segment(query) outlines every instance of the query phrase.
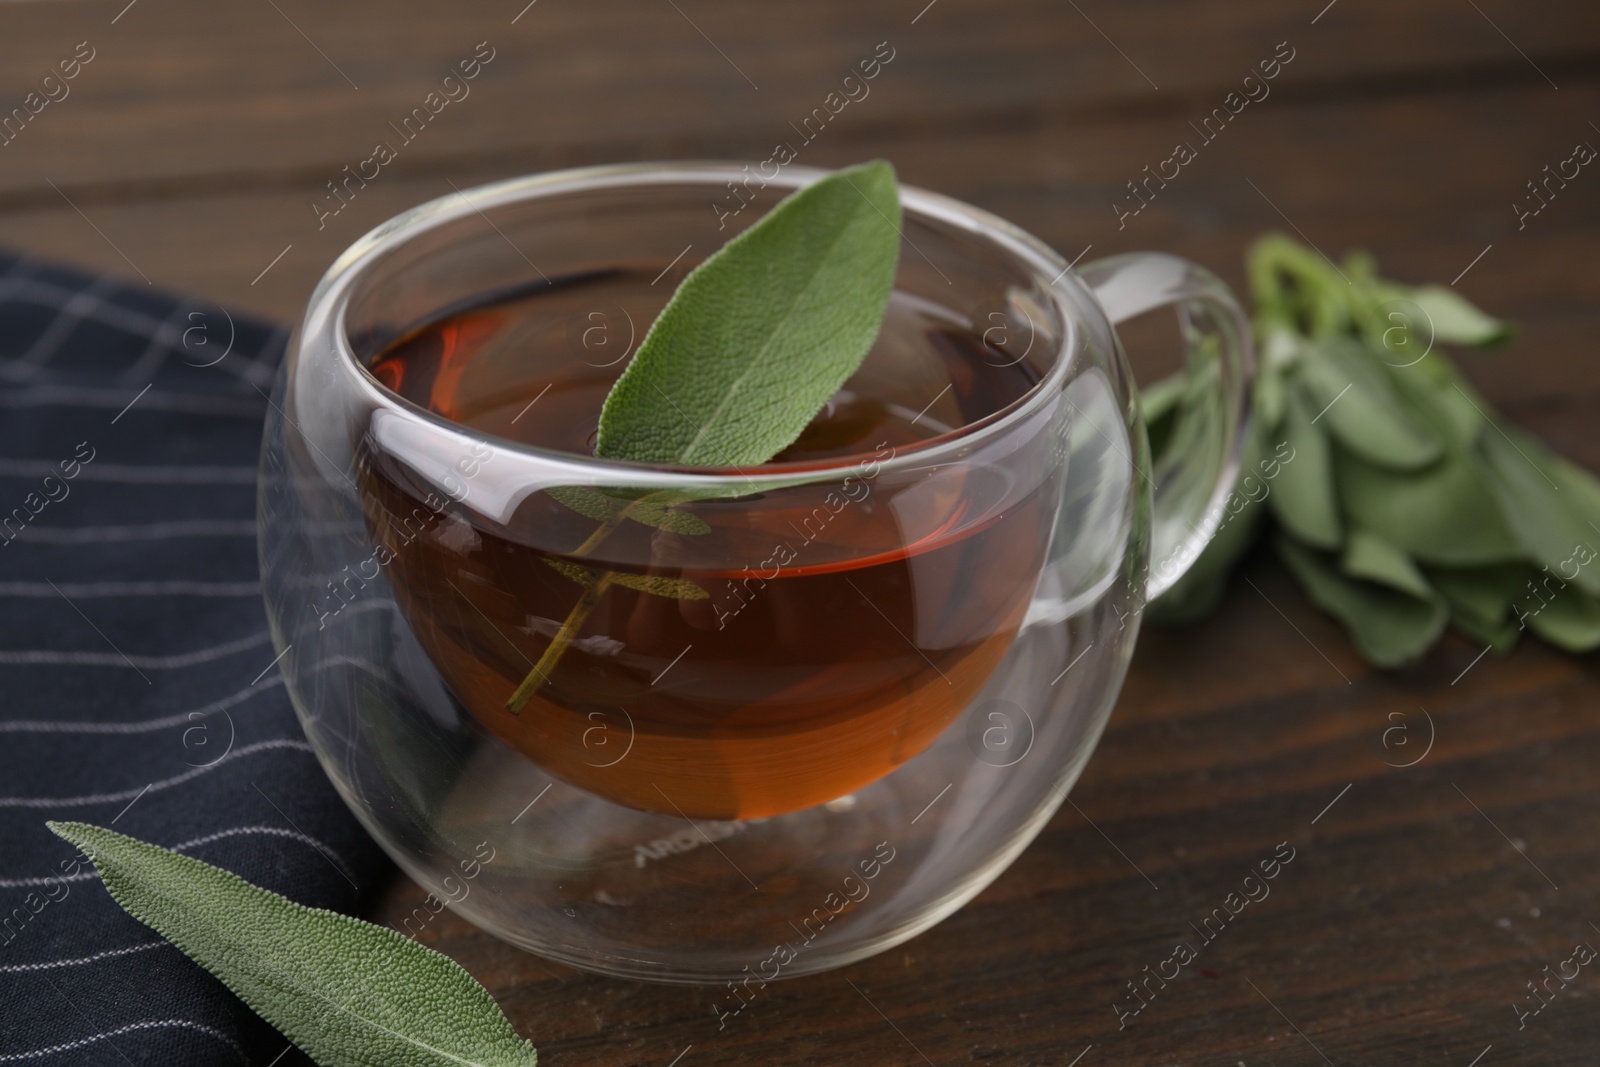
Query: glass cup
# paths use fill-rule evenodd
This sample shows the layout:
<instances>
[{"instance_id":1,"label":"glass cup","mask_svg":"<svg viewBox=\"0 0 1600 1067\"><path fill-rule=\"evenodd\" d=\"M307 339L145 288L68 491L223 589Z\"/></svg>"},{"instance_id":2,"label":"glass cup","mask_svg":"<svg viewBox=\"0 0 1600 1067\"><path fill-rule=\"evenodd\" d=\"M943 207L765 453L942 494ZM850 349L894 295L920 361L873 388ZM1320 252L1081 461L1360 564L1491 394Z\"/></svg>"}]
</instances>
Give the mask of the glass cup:
<instances>
[{"instance_id":1,"label":"glass cup","mask_svg":"<svg viewBox=\"0 0 1600 1067\"><path fill-rule=\"evenodd\" d=\"M1175 256L1136 253L1072 269L1053 250L999 218L939 195L906 187L897 295L931 301L1000 339L1037 384L991 415L927 439L833 459L744 469L674 468L540 449L464 426L404 399L369 368L387 345L464 306L622 264L642 277L695 262L758 214L712 210L744 172L731 164L661 164L589 168L503 182L425 204L379 227L342 254L318 286L279 375L263 444L259 506L263 587L285 681L312 747L348 805L406 873L483 929L546 958L634 980L728 983L724 1020L766 982L847 964L906 940L957 909L1001 873L1049 819L1088 760L1124 679L1145 602L1175 582L1214 532L1235 471L1253 362L1247 321L1222 283ZM1113 324L1166 304L1176 308L1189 350L1189 389L1161 460L1152 467L1138 399ZM542 326L518 358L540 374L593 354L595 313L574 304ZM780 195L821 175L791 167L770 183ZM896 370L876 348L866 363L892 391Z\"/></svg>"}]
</instances>

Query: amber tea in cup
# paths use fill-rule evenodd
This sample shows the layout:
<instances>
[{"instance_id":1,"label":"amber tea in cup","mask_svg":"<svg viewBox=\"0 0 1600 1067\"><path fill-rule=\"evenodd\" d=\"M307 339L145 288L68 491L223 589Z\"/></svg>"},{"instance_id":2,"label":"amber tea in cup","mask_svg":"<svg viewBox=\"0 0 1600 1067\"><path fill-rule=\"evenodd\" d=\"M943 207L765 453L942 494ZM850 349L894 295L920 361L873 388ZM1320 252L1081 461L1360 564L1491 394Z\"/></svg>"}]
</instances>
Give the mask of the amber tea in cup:
<instances>
[{"instance_id":1,"label":"amber tea in cup","mask_svg":"<svg viewBox=\"0 0 1600 1067\"><path fill-rule=\"evenodd\" d=\"M485 729L563 780L628 806L720 820L764 817L834 800L885 775L924 749L972 699L1005 653L1023 617L1048 538L1048 513L1037 491L971 524L964 512L986 506L982 480L946 486L950 520L910 541L894 510L872 499L872 478L885 459L994 416L1025 396L1038 380L1036 371L938 304L898 295L862 368L762 474L826 463L860 469L816 494L734 509L709 502L676 506L704 523L689 534L624 522L582 556L601 524L546 492L527 498L506 523L485 522L467 507L429 505L438 497L382 451L363 451L358 468L373 538L393 554L388 573L403 612L454 694ZM471 431L547 449L591 456L601 405L626 361L605 352L628 342L602 334L654 318L669 290L644 271L617 268L564 277L429 321L388 346L369 364L374 377L398 395ZM565 620L567 645L523 705L509 710L508 699L548 654ZM572 575L610 554L618 575L594 601Z\"/></svg>"}]
</instances>

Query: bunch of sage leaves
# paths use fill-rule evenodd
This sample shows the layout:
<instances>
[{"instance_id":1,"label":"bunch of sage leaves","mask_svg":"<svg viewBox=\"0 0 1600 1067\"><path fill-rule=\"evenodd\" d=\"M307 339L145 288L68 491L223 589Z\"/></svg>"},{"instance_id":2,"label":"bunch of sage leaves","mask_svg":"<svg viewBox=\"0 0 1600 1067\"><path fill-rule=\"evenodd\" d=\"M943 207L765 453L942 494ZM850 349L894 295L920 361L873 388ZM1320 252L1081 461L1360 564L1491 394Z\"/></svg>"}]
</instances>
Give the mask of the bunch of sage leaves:
<instances>
[{"instance_id":1,"label":"bunch of sage leaves","mask_svg":"<svg viewBox=\"0 0 1600 1067\"><path fill-rule=\"evenodd\" d=\"M1380 277L1371 256L1353 252L1340 266L1282 234L1259 239L1247 258L1260 366L1253 390L1253 420L1217 535L1176 586L1150 605L1153 621L1196 621L1220 604L1230 571L1269 523L1272 547L1312 602L1340 622L1367 661L1388 668L1419 659L1449 627L1504 654L1529 630L1560 649L1579 653L1600 646L1600 482L1500 416L1455 369L1443 345L1490 349L1511 337L1510 325L1483 313L1447 286L1409 287ZM1154 453L1159 454L1197 389L1185 374L1146 388L1142 396Z\"/></svg>"}]
</instances>

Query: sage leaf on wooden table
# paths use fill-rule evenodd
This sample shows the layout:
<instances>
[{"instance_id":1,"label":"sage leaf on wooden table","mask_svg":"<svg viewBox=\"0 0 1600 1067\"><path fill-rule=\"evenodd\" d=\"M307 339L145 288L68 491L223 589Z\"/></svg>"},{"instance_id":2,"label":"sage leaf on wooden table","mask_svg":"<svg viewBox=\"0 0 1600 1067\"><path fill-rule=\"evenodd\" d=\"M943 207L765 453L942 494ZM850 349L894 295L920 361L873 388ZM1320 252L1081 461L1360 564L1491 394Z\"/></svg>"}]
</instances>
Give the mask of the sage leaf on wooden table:
<instances>
[{"instance_id":1,"label":"sage leaf on wooden table","mask_svg":"<svg viewBox=\"0 0 1600 1067\"><path fill-rule=\"evenodd\" d=\"M1474 347L1494 345L1509 339L1513 332L1509 324L1485 314L1450 288L1438 285L1428 285L1411 289L1408 295L1424 312L1432 326L1434 341Z\"/></svg>"},{"instance_id":2,"label":"sage leaf on wooden table","mask_svg":"<svg viewBox=\"0 0 1600 1067\"><path fill-rule=\"evenodd\" d=\"M1448 622L1449 613L1442 597L1432 593L1423 599L1385 584L1351 579L1315 551L1281 535L1274 541L1284 562L1305 589L1310 600L1344 624L1364 657L1379 666L1395 666L1416 658L1435 642Z\"/></svg>"},{"instance_id":3,"label":"sage leaf on wooden table","mask_svg":"<svg viewBox=\"0 0 1600 1067\"><path fill-rule=\"evenodd\" d=\"M1284 397L1280 437L1291 450L1292 460L1283 466L1270 488L1267 502L1274 517L1300 540L1324 549L1336 548L1344 535L1336 494L1331 446L1322 432L1313 422L1316 414L1299 389L1290 389Z\"/></svg>"},{"instance_id":4,"label":"sage leaf on wooden table","mask_svg":"<svg viewBox=\"0 0 1600 1067\"><path fill-rule=\"evenodd\" d=\"M1490 347L1510 339L1513 329L1442 285L1411 287L1381 278L1372 257L1353 252L1340 267L1282 235L1268 235L1253 246L1248 261L1261 363L1254 391L1254 419L1231 509L1247 484L1256 487L1245 507L1271 516L1275 551L1313 603L1338 619L1369 663L1397 666L1425 655L1446 625L1500 653L1511 650L1526 630L1568 652L1600 648L1600 480L1502 419L1456 370L1443 345ZM1249 547L1256 520L1234 513L1187 574L1149 608L1154 621L1193 622L1220 601L1229 571ZM1184 416L1186 391L1170 378L1148 389L1152 448L1158 453L1176 439L1170 424Z\"/></svg>"},{"instance_id":5,"label":"sage leaf on wooden table","mask_svg":"<svg viewBox=\"0 0 1600 1067\"><path fill-rule=\"evenodd\" d=\"M1515 646L1521 630L1509 606L1531 575L1531 569L1521 563L1463 568L1425 568L1425 573L1431 585L1445 597L1451 612L1450 625L1473 641L1488 645L1501 654Z\"/></svg>"},{"instance_id":6,"label":"sage leaf on wooden table","mask_svg":"<svg viewBox=\"0 0 1600 1067\"><path fill-rule=\"evenodd\" d=\"M1576 543L1597 539L1597 533L1567 501L1556 482L1536 463L1532 456L1540 447L1537 442L1511 427L1483 435L1480 445L1489 473L1488 484L1517 542L1535 564L1558 570ZM1578 567L1566 578L1589 595L1600 594L1600 567Z\"/></svg>"},{"instance_id":7,"label":"sage leaf on wooden table","mask_svg":"<svg viewBox=\"0 0 1600 1067\"><path fill-rule=\"evenodd\" d=\"M1384 537L1425 563L1461 566L1507 562L1519 557L1519 550L1491 493L1483 471L1469 454L1452 454L1422 471L1394 471L1371 465L1354 457L1340 457L1337 473L1341 507L1356 523Z\"/></svg>"},{"instance_id":8,"label":"sage leaf on wooden table","mask_svg":"<svg viewBox=\"0 0 1600 1067\"><path fill-rule=\"evenodd\" d=\"M1421 599L1434 599L1435 591L1412 558L1385 540L1366 530L1352 529L1345 544L1340 564L1341 570L1348 576L1381 584Z\"/></svg>"},{"instance_id":9,"label":"sage leaf on wooden table","mask_svg":"<svg viewBox=\"0 0 1600 1067\"><path fill-rule=\"evenodd\" d=\"M901 211L894 169L880 160L835 172L781 200L770 212L688 273L605 398L599 422L596 451L604 459L682 466L752 467L765 463L797 439L820 409L859 367L880 331L898 265ZM544 653L505 704L516 715L549 680L583 624L612 585L679 599L706 599L705 592L688 579L630 575L580 565L625 520L688 536L710 532L702 519L675 507L686 495L656 492L625 501L588 485L548 490L559 503L601 524L566 560L548 562L584 589Z\"/></svg>"},{"instance_id":10,"label":"sage leaf on wooden table","mask_svg":"<svg viewBox=\"0 0 1600 1067\"><path fill-rule=\"evenodd\" d=\"M255 1011L323 1067L534 1067L537 1058L531 1043L520 1038L488 992L454 961L392 930L329 911L303 906L211 865L99 827L80 823L49 822L47 827L88 854L115 902L218 978Z\"/></svg>"},{"instance_id":11,"label":"sage leaf on wooden table","mask_svg":"<svg viewBox=\"0 0 1600 1067\"><path fill-rule=\"evenodd\" d=\"M1414 469L1426 466L1441 455L1441 444L1402 402L1383 365L1369 354L1359 340L1330 337L1317 343L1299 367L1301 379L1315 402L1313 416L1326 423L1329 434L1346 450L1376 465L1401 469Z\"/></svg>"}]
</instances>

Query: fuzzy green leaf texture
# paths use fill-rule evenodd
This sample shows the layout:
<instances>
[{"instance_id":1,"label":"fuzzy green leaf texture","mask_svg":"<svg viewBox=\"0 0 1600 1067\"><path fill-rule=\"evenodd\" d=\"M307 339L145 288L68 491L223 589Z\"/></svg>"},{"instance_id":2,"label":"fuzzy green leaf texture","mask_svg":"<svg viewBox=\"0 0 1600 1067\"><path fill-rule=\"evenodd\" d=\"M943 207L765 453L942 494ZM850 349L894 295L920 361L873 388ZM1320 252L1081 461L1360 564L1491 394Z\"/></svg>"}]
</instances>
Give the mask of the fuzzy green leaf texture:
<instances>
[{"instance_id":1,"label":"fuzzy green leaf texture","mask_svg":"<svg viewBox=\"0 0 1600 1067\"><path fill-rule=\"evenodd\" d=\"M699 265L682 282L606 399L599 423L597 453L603 458L691 466L753 466L765 463L794 441L827 401L857 369L878 335L892 288L899 254L901 212L895 174L888 162L876 161L838 171L792 194Z\"/></svg>"},{"instance_id":2,"label":"fuzzy green leaf texture","mask_svg":"<svg viewBox=\"0 0 1600 1067\"><path fill-rule=\"evenodd\" d=\"M1280 557L1302 586L1313 603L1339 620L1346 627L1357 648L1368 661L1379 666L1396 667L1419 657L1438 639L1449 618L1448 607L1436 594L1421 599L1386 584L1350 579L1315 551L1281 535L1273 540Z\"/></svg>"},{"instance_id":3,"label":"fuzzy green leaf texture","mask_svg":"<svg viewBox=\"0 0 1600 1067\"><path fill-rule=\"evenodd\" d=\"M88 854L114 900L138 920L150 926L221 981L322 1067L535 1067L533 1045L520 1038L488 992L454 961L389 929L329 911L302 906L211 865L96 826L51 821L48 828Z\"/></svg>"}]
</instances>

